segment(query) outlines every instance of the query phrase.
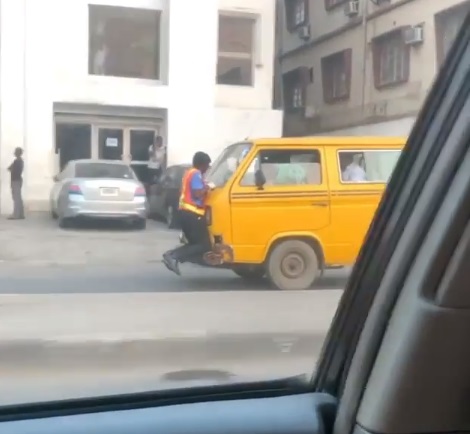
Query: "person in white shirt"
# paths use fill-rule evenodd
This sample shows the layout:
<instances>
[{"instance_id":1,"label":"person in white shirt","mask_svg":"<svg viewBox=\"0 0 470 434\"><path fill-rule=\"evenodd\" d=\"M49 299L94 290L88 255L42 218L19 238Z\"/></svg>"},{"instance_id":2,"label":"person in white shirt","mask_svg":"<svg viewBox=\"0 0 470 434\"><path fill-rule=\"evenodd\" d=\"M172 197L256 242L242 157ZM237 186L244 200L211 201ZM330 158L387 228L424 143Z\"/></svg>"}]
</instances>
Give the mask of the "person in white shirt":
<instances>
[{"instance_id":1,"label":"person in white shirt","mask_svg":"<svg viewBox=\"0 0 470 434\"><path fill-rule=\"evenodd\" d=\"M342 175L343 181L350 182L363 182L367 181L366 173L364 169L361 164L362 157L361 154L355 154L353 157L353 161L348 165Z\"/></svg>"},{"instance_id":2,"label":"person in white shirt","mask_svg":"<svg viewBox=\"0 0 470 434\"><path fill-rule=\"evenodd\" d=\"M98 75L106 75L106 63L108 55L108 51L107 46L103 44L96 52L94 56L93 63L93 74Z\"/></svg>"},{"instance_id":3,"label":"person in white shirt","mask_svg":"<svg viewBox=\"0 0 470 434\"><path fill-rule=\"evenodd\" d=\"M151 184L155 182L160 176L163 170L165 165L166 155L166 148L163 144L163 138L160 136L156 136L154 142L150 145L149 150L148 172L149 176L149 183Z\"/></svg>"}]
</instances>

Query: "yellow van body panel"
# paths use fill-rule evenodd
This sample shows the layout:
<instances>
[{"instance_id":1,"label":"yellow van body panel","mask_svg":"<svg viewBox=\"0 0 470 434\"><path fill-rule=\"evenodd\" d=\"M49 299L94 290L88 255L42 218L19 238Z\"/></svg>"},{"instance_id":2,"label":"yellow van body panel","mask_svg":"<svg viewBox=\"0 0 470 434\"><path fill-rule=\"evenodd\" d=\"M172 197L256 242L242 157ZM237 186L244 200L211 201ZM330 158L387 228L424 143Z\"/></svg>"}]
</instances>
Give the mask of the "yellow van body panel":
<instances>
[{"instance_id":1,"label":"yellow van body panel","mask_svg":"<svg viewBox=\"0 0 470 434\"><path fill-rule=\"evenodd\" d=\"M214 242L230 245L233 251L233 262L237 264L260 264L264 263L273 244L284 238L301 238L317 244L321 250L323 265L350 265L354 263L386 186L386 182L342 182L339 151L356 151L360 152L377 150L384 151L402 150L407 138L377 137L306 137L303 138L259 139L251 141L251 149L224 186L211 192L208 199L210 218L209 229ZM250 185L241 185L241 181L259 151L284 150L315 150L319 153L321 175L318 183L295 185L266 185L263 189Z\"/></svg>"}]
</instances>

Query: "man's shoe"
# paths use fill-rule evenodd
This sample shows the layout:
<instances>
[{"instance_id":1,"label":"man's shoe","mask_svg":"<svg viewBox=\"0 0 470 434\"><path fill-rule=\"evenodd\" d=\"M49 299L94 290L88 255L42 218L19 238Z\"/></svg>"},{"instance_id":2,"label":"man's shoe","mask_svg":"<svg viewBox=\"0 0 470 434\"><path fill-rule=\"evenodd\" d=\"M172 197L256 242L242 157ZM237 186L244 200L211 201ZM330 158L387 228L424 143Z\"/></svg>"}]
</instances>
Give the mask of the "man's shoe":
<instances>
[{"instance_id":1,"label":"man's shoe","mask_svg":"<svg viewBox=\"0 0 470 434\"><path fill-rule=\"evenodd\" d=\"M181 275L179 268L178 261L172 257L169 253L164 253L163 256L163 262L167 269L173 272L178 275Z\"/></svg>"}]
</instances>

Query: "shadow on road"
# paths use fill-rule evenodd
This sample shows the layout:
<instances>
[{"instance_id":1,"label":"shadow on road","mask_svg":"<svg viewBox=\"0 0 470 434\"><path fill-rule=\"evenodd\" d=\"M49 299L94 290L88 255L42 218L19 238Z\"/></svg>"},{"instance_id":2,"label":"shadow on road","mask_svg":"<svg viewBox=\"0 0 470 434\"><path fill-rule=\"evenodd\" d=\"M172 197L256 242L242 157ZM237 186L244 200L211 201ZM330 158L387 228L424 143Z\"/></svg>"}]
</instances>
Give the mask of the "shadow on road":
<instances>
[{"instance_id":1,"label":"shadow on road","mask_svg":"<svg viewBox=\"0 0 470 434\"><path fill-rule=\"evenodd\" d=\"M61 230L68 232L92 231L97 232L122 232L128 231L128 232L140 230L135 227L131 222L121 220L109 219L81 219L83 220L78 220L71 223L71 227ZM147 222L147 227L150 228L166 229L163 223L149 219Z\"/></svg>"},{"instance_id":2,"label":"shadow on road","mask_svg":"<svg viewBox=\"0 0 470 434\"><path fill-rule=\"evenodd\" d=\"M182 276L178 277L164 268L162 272L158 271L158 282L156 282L156 287L161 287L168 286L168 290L162 290L162 292L172 292L203 291L201 292L246 290L255 291L271 291L275 290L270 283L267 278L256 281L247 281L237 276L231 270L212 270L190 265L185 266L181 266ZM344 269L326 270L322 277L318 278L311 289L314 290L331 290L344 289L351 271L348 267Z\"/></svg>"}]
</instances>

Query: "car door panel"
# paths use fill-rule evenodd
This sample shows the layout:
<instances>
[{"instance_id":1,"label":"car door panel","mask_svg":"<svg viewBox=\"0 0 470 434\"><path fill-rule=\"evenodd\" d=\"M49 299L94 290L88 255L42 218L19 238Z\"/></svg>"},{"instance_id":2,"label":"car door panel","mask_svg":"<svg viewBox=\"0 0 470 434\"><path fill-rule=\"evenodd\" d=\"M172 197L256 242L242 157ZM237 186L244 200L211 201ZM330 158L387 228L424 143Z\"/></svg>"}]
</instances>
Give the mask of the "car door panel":
<instances>
[{"instance_id":1,"label":"car door panel","mask_svg":"<svg viewBox=\"0 0 470 434\"><path fill-rule=\"evenodd\" d=\"M250 170L256 162L258 155L254 156L249 168L244 174L239 174L230 191L232 234L232 244L235 248L237 255L245 261L254 262L264 257L268 247L275 237L289 235L296 231L321 238L323 231L327 231L330 223L330 198L328 184L328 177L323 148L302 147L274 150L272 148L260 149L259 156L265 151L269 152L316 153L319 157L319 178L302 183L283 184L267 183L261 190L254 185L254 179L249 178ZM248 184L244 186L244 179L249 179ZM250 220L249 226L245 223Z\"/></svg>"}]
</instances>

